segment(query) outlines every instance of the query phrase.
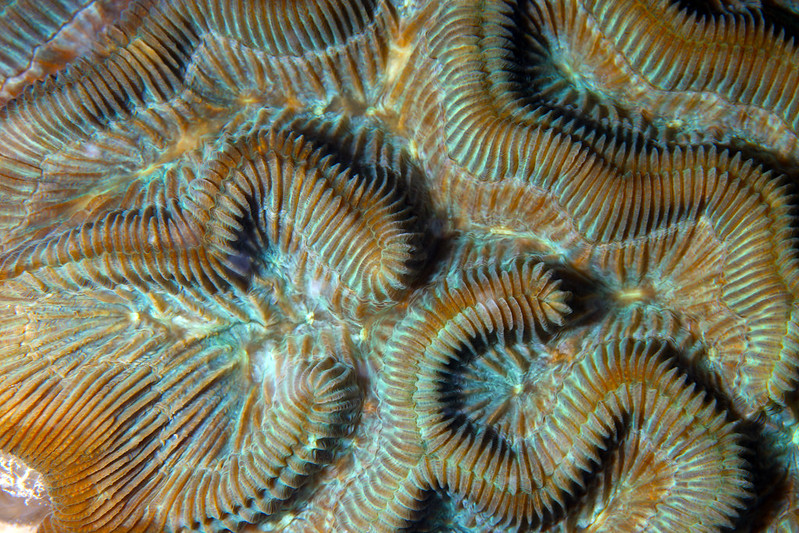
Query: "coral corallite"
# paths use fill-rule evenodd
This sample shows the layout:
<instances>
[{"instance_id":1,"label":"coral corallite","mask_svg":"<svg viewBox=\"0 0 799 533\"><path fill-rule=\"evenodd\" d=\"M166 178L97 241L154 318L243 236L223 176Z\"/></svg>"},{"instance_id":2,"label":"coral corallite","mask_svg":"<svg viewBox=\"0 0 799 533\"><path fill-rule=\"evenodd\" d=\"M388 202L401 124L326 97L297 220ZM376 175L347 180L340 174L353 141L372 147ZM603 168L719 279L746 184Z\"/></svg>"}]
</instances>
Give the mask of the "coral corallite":
<instances>
[{"instance_id":1,"label":"coral corallite","mask_svg":"<svg viewBox=\"0 0 799 533\"><path fill-rule=\"evenodd\" d=\"M606 532L799 532L799 268L796 240L799 148L799 10L791 0L97 0L9 0L0 7L0 507L0 521L33 524L42 532Z\"/></svg>"}]
</instances>

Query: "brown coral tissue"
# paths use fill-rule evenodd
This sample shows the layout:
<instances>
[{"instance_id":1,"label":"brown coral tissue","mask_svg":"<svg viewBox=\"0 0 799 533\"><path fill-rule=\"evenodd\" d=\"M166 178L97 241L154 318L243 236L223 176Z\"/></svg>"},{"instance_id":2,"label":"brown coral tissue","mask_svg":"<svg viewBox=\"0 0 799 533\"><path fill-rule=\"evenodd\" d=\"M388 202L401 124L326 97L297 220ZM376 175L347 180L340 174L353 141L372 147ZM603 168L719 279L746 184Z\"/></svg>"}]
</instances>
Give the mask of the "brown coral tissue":
<instances>
[{"instance_id":1,"label":"brown coral tissue","mask_svg":"<svg viewBox=\"0 0 799 533\"><path fill-rule=\"evenodd\" d=\"M788 0L7 0L0 3L0 528L45 532L334 532L799 532L799 6Z\"/></svg>"}]
</instances>

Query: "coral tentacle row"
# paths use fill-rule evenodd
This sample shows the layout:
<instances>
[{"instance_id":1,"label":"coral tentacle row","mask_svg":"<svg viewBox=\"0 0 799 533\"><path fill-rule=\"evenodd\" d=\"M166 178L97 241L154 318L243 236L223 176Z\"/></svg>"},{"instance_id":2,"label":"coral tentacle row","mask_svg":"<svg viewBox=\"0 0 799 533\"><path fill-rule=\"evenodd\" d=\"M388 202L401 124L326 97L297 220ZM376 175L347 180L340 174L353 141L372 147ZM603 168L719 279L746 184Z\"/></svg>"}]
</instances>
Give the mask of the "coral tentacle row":
<instances>
[{"instance_id":1,"label":"coral tentacle row","mask_svg":"<svg viewBox=\"0 0 799 533\"><path fill-rule=\"evenodd\" d=\"M290 107L300 104L321 109L336 104L335 100L343 94L365 99L373 98L379 89L380 75L385 69L390 37L395 30L397 15L392 1L357 0L343 4L326 0L308 0L300 3L276 2L245 10L242 3L227 5L215 2L180 2L180 7L202 36L202 42L188 71L187 84L194 90L215 100L248 100L273 102Z\"/></svg>"},{"instance_id":2,"label":"coral tentacle row","mask_svg":"<svg viewBox=\"0 0 799 533\"><path fill-rule=\"evenodd\" d=\"M578 419L579 433L593 443L620 440L619 448L609 452L620 465L613 469L613 492L605 498L605 507L595 510L590 520L586 518L587 530L599 531L615 527L643 530L649 528L659 531L678 530L687 519L696 531L715 531L725 527L734 527L736 518L750 496L747 468L742 456L741 438L726 417L703 392L687 382L687 378L674 364L669 346L658 341L637 341L621 339L590 346L582 361L564 383L556 410L564 417L577 398L593 398ZM535 442L533 449L549 445L549 449L557 449L556 441L549 435L550 442ZM569 411L570 423L575 423L575 416ZM607 420L615 420L618 426L609 425ZM603 423L596 424L600 412ZM603 465L607 473L611 465Z\"/></svg>"},{"instance_id":3,"label":"coral tentacle row","mask_svg":"<svg viewBox=\"0 0 799 533\"><path fill-rule=\"evenodd\" d=\"M108 28L128 5L129 0L110 0L91 2L72 0L51 3L26 0L14 0L3 6L2 30L0 34L0 47L3 51L0 57L0 105L18 95L20 91L33 82L56 72L77 58L91 54L99 44L95 36ZM25 20L25 27L19 25L19 20Z\"/></svg>"},{"instance_id":4,"label":"coral tentacle row","mask_svg":"<svg viewBox=\"0 0 799 533\"><path fill-rule=\"evenodd\" d=\"M314 144L295 134L270 130L239 140L213 163L199 181L194 181L187 204L205 233L206 242L222 259L238 255L242 240L252 239L256 248L275 249L289 261L280 266L308 296L328 300L332 308L361 317L372 306L380 306L392 301L407 288L415 273L413 267L422 253L418 247L415 216L402 194L395 190L388 179L371 180L337 164Z\"/></svg>"},{"instance_id":5,"label":"coral tentacle row","mask_svg":"<svg viewBox=\"0 0 799 533\"><path fill-rule=\"evenodd\" d=\"M487 454L476 468L490 469L500 486L517 483L529 484L530 480L521 480L522 474L514 471L512 444L495 444L480 443L486 436L466 422L454 420L440 420L456 410L442 402L440 395L459 395L458 382L450 383L447 378L461 353L464 357L475 347L531 342L539 335L548 333L561 323L569 310L565 302L566 295L558 289L541 263L535 264L528 261L505 268L488 267L451 275L435 288L431 296L422 299L410 308L406 317L394 329L386 356L384 393L392 426L397 436L418 434L424 444L417 459L422 465L447 457L455 462L471 460L455 449L450 457L446 449L472 443ZM442 427L463 424L463 434L445 436ZM451 482L443 478L426 479L432 487L446 486ZM475 486L475 493L491 498L490 482L484 489ZM525 521L523 509L508 521L518 520L517 525ZM515 441L516 434L498 437ZM487 502L480 501L481 510L488 510ZM454 484L450 489L461 490Z\"/></svg>"},{"instance_id":6,"label":"coral tentacle row","mask_svg":"<svg viewBox=\"0 0 799 533\"><path fill-rule=\"evenodd\" d=\"M481 180L467 172L451 172L444 180L445 195L453 201L455 214L472 227L490 230L497 228L538 239L543 253L558 253L599 271L610 285L623 292L628 287L641 288L638 298L660 303L701 322L708 343L719 347L714 371L734 390L739 409L751 414L771 400L779 402L796 374L797 356L782 349L796 344L797 266L792 250L791 218L784 180L727 154L701 150L654 154L640 164L645 171L625 175L588 156L575 171L551 173L544 183L508 177L492 183ZM551 161L567 163L568 156L549 150ZM750 294L771 294L775 297L751 302ZM700 258L687 252L702 243L704 252ZM740 366L749 367L747 382L740 382ZM614 209L602 217L597 217L611 200Z\"/></svg>"},{"instance_id":7,"label":"coral tentacle row","mask_svg":"<svg viewBox=\"0 0 799 533\"><path fill-rule=\"evenodd\" d=\"M387 354L386 368L389 411L395 432L417 430L426 444L421 467L430 486L445 488L476 504L495 527L521 529L540 526L556 520L585 485L613 440L636 440L634 447L657 449L667 455L653 457L649 468L668 470L666 487L681 487L654 495L643 520L665 531L677 526L687 512L700 530L713 531L732 522L747 495L748 484L736 433L724 414L675 367L663 342L622 340L591 344L565 362L558 362L553 353L533 353L525 345L541 345L540 335L561 324L569 309L540 264L532 267L528 264L514 271L476 271L448 278L425 303L414 305L391 337L396 347ZM505 424L500 420L511 412L505 405L485 418L485 405L497 399L486 398L478 410L473 406L475 381L487 379L485 372L467 372L487 358L502 379L512 379L507 367L515 350L516 358L535 368L504 388L486 382L489 395L506 394L524 403L525 423ZM626 493L610 499L621 509L610 516L623 522ZM705 505L696 501L715 504L714 513L708 514ZM489 355L500 348L506 356Z\"/></svg>"},{"instance_id":8,"label":"coral tentacle row","mask_svg":"<svg viewBox=\"0 0 799 533\"><path fill-rule=\"evenodd\" d=\"M357 411L360 397L353 370L345 362L352 354L335 352L351 348L327 335L317 338L288 339L284 348L283 360L274 362L278 369L274 375L265 376L260 397L255 393L247 401L247 408L236 423L233 448L222 461L215 463L182 456L181 461L206 464L198 469L182 467L179 463L167 474L161 490L154 500L169 504L156 506L153 514L165 521L172 515L172 529L187 527L192 529L205 528L215 531L234 529L244 523L254 523L280 510L330 459L339 440L350 433Z\"/></svg>"},{"instance_id":9,"label":"coral tentacle row","mask_svg":"<svg viewBox=\"0 0 799 533\"><path fill-rule=\"evenodd\" d=\"M191 98L179 103L176 98L184 89L182 76L197 39L191 30L173 19L164 5L155 8L147 2L131 2L118 25L109 29L108 46L113 50L95 61L78 60L60 72L57 81L50 77L0 109L0 171L3 195L0 201L0 226L5 231L0 241L4 244L18 241L20 233L35 231L45 222L49 224L80 215L83 210L91 212L92 198L120 198L149 165L157 166L171 155L182 139L201 129L196 122L207 121L214 112Z\"/></svg>"},{"instance_id":10,"label":"coral tentacle row","mask_svg":"<svg viewBox=\"0 0 799 533\"><path fill-rule=\"evenodd\" d=\"M30 427L25 437L5 430L0 435L4 448L40 468L42 450L56 455L46 469L49 495L59 506L43 531L79 530L114 531L120 528L138 531L162 530L168 520L173 529L201 527L220 532L278 511L329 458L338 441L351 431L360 396L348 359L347 344L325 338L290 339L271 366L277 369L260 383L248 384L240 360L223 361L236 351L224 333L172 344L159 359L153 345L167 340L163 334L153 342L141 339L140 362L127 369L110 361L68 370L67 379L75 388L64 387L58 375L41 368L33 380L27 372L4 370L3 390L26 378L30 393L18 398L14 406L4 399L3 427ZM53 430L64 415L55 414L65 404L81 411L70 434ZM107 348L121 344L105 338Z\"/></svg>"},{"instance_id":11,"label":"coral tentacle row","mask_svg":"<svg viewBox=\"0 0 799 533\"><path fill-rule=\"evenodd\" d=\"M759 16L725 14L702 19L667 1L644 2L639 0L612 2L601 0L533 2L531 6L537 29L554 43L572 63L577 58L593 67L579 69L572 74L578 83L599 93L619 107L630 101L662 123L681 122L676 129L695 130L701 137L720 141L758 144L785 158L795 158L799 149L797 114L799 99L793 89L799 82L799 53L792 42L758 20ZM684 68L672 68L677 63Z\"/></svg>"},{"instance_id":12,"label":"coral tentacle row","mask_svg":"<svg viewBox=\"0 0 799 533\"><path fill-rule=\"evenodd\" d=\"M373 0L357 0L346 5L338 5L330 0L302 0L298 2L279 2L254 6L249 10L242 3L224 4L213 2L186 2L183 8L197 26L239 41L244 45L277 56L286 55L297 56L334 47L363 31L364 27L371 24L381 2Z\"/></svg>"},{"instance_id":13,"label":"coral tentacle row","mask_svg":"<svg viewBox=\"0 0 799 533\"><path fill-rule=\"evenodd\" d=\"M433 38L447 73L445 84L449 155L458 163L442 170L444 195L457 217L485 229L497 228L537 237L547 252L560 253L612 277L614 286L644 285L647 296L699 320L719 354L713 370L735 391L737 408L748 415L771 401L779 402L796 374L797 356L786 354L781 347L796 345L795 311L797 294L796 259L793 252L786 178L713 148L653 148L636 153L615 150L611 141L600 152L552 129L501 107L486 74L497 57L486 19L501 17L503 2L481 14L463 5L444 8L441 33ZM699 239L718 249L718 260L707 277L714 294L680 290L679 272L696 273L678 263L683 254L674 240L697 226L711 232ZM721 306L728 318L705 311L709 299ZM756 292L776 295L755 305L747 296ZM753 370L746 380L739 379L741 366ZM498 146L507 158L487 157ZM613 152L615 161L605 157ZM682 250L690 246L690 236Z\"/></svg>"},{"instance_id":14,"label":"coral tentacle row","mask_svg":"<svg viewBox=\"0 0 799 533\"><path fill-rule=\"evenodd\" d=\"M178 292L178 285L197 285L213 292L229 286L223 266L204 249L192 223L176 204L170 209L156 209L151 206L141 210L122 211L106 213L97 220L90 220L74 228L41 241L0 255L0 279L14 279L26 273L40 280L43 285L79 287L88 283L112 288L121 283L130 283L143 288L159 286L171 292Z\"/></svg>"},{"instance_id":15,"label":"coral tentacle row","mask_svg":"<svg viewBox=\"0 0 799 533\"><path fill-rule=\"evenodd\" d=\"M623 69L630 62L644 63L657 56L663 76L683 71L666 68L691 46L680 48L680 39L664 40L669 23L692 28L703 25L664 1L651 5L633 1L627 3L589 2L505 2L497 0L476 9L466 2L449 4L438 12L439 27L430 38L432 53L444 67L442 85L448 94L443 103L449 152L466 169L489 176L535 173L540 166L547 172L551 164L540 150L549 144L551 137L575 151L580 143L562 143L570 138L588 143L604 158L615 159L613 144L606 141L621 132L626 142L647 146L649 140L636 140L643 134L654 137L655 145L666 146L683 137L693 142L715 142L739 148L754 143L764 145L780 158L795 157L797 127L791 124L798 101L791 90L799 77L793 45L781 35L773 35L755 20L729 15L699 32L710 36L718 29L729 42L705 45L705 53L714 48L737 61L758 61L754 55L741 53L740 47L757 50L781 73L761 79L754 65L734 65L728 68L708 55L692 52L694 61L682 61L698 71L683 78L700 85L691 92L679 88L648 91L646 82L637 83ZM617 31L624 20L622 43L600 43L609 37L578 17L589 10L607 16L607 31ZM512 20L522 17L529 36L514 36ZM632 36L634 32L659 36L661 47ZM770 104L757 105L767 88L770 98L785 105L778 109ZM655 48L645 54L616 48L622 46ZM732 44L739 33L745 34L746 44ZM491 150L505 154L503 158L488 157ZM647 10L666 11L655 16ZM585 128L587 118L595 127ZM648 105L646 98L657 100Z\"/></svg>"}]
</instances>

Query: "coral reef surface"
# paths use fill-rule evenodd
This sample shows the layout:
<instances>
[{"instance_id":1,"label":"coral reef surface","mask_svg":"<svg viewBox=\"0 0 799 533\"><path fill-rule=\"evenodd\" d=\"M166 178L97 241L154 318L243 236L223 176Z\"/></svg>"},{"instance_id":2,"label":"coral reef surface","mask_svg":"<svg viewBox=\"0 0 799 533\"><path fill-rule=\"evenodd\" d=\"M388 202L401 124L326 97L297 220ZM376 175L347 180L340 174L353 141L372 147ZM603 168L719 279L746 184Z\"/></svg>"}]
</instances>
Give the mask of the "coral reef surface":
<instances>
[{"instance_id":1,"label":"coral reef surface","mask_svg":"<svg viewBox=\"0 0 799 533\"><path fill-rule=\"evenodd\" d=\"M794 2L774 0L8 0L0 8L0 483L7 510L0 519L52 532L232 532L759 531L799 532L799 284L796 237L799 166L799 10Z\"/></svg>"}]
</instances>

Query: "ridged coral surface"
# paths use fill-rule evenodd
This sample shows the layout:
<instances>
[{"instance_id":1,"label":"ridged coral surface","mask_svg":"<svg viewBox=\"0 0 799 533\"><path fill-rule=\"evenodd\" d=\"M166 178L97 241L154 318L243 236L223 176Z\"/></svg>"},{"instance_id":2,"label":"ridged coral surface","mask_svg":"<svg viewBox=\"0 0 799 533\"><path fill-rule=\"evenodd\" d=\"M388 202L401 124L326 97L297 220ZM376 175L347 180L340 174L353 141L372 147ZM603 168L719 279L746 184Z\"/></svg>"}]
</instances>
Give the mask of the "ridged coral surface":
<instances>
[{"instance_id":1,"label":"ridged coral surface","mask_svg":"<svg viewBox=\"0 0 799 533\"><path fill-rule=\"evenodd\" d=\"M41 532L249 532L799 531L799 265L796 241L799 161L799 8L789 0L231 0L11 0L0 7L0 458L0 497L22 507L35 479L35 500L16 520L37 521Z\"/></svg>"}]
</instances>

